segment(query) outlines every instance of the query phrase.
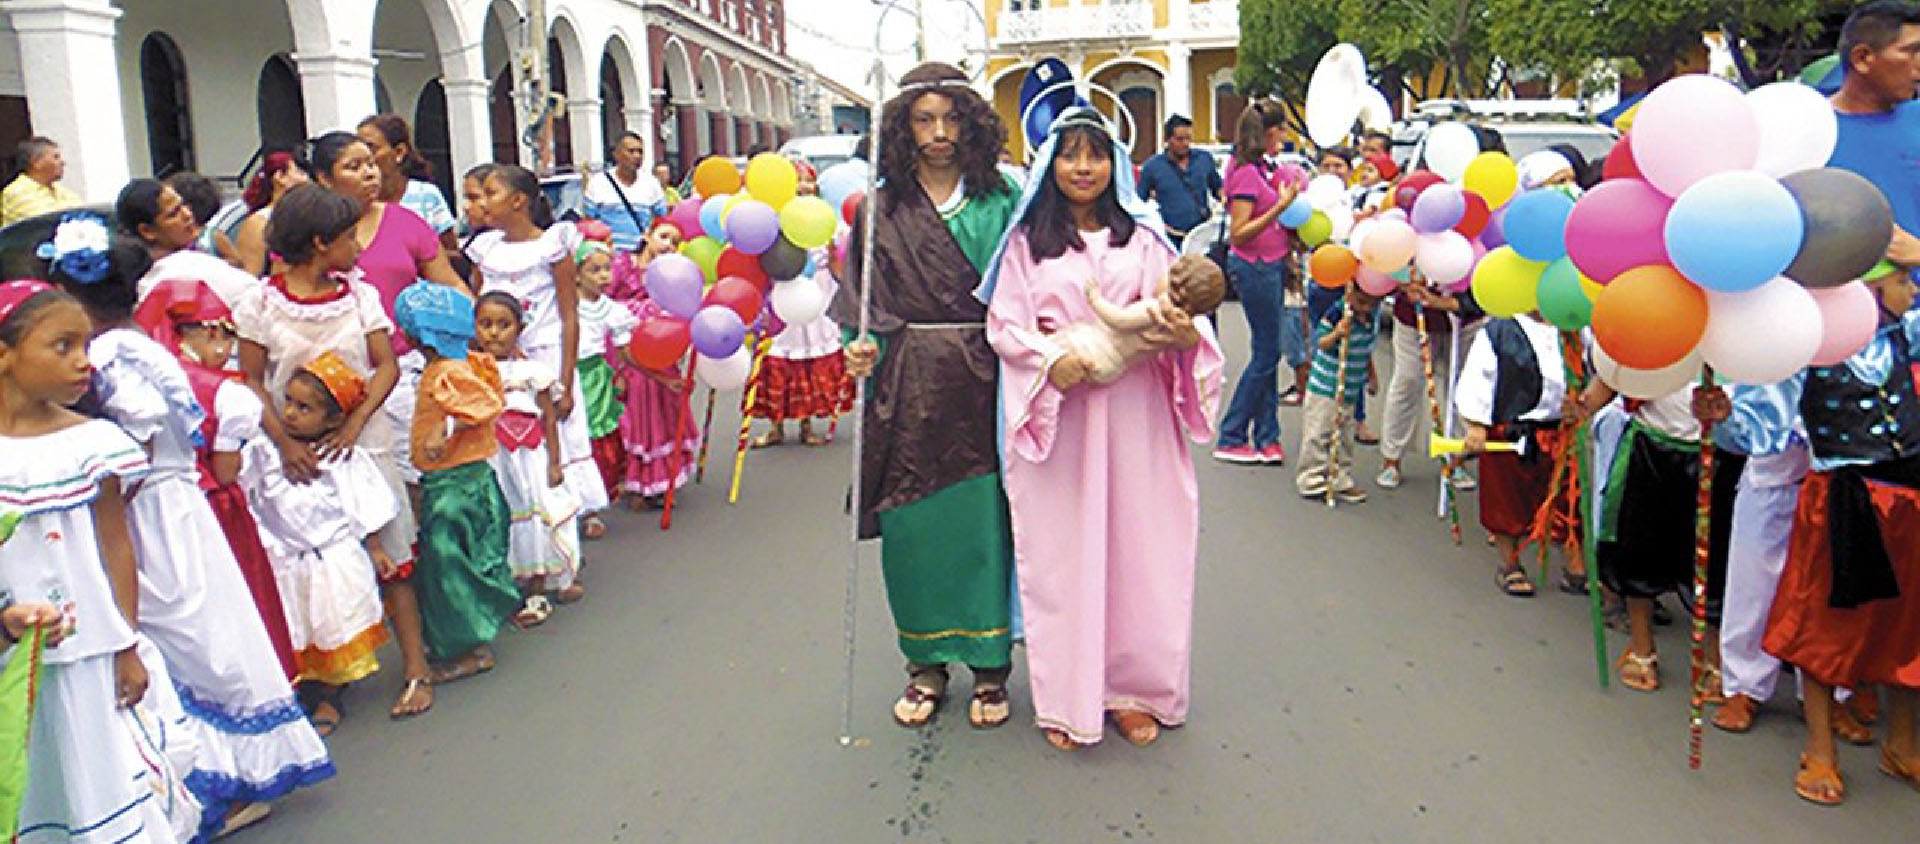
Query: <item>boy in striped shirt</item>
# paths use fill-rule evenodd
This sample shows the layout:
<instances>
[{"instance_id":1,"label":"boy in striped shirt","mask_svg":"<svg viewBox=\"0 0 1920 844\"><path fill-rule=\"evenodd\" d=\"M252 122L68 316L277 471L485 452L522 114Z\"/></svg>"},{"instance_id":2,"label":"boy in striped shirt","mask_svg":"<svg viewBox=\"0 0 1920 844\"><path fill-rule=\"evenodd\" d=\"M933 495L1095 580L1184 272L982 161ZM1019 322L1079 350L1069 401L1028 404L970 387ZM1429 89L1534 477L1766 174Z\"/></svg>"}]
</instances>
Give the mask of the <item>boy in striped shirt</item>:
<instances>
[{"instance_id":1,"label":"boy in striped shirt","mask_svg":"<svg viewBox=\"0 0 1920 844\"><path fill-rule=\"evenodd\" d=\"M1377 307L1380 300L1349 282L1343 301L1328 309L1314 329L1314 350L1304 405L1300 471L1295 480L1301 496L1311 498L1326 496L1330 484L1337 499L1346 503L1363 503L1367 494L1357 486L1350 473L1353 444L1353 407L1367 384L1373 347L1377 334ZM1334 449L1336 436L1341 444Z\"/></svg>"}]
</instances>

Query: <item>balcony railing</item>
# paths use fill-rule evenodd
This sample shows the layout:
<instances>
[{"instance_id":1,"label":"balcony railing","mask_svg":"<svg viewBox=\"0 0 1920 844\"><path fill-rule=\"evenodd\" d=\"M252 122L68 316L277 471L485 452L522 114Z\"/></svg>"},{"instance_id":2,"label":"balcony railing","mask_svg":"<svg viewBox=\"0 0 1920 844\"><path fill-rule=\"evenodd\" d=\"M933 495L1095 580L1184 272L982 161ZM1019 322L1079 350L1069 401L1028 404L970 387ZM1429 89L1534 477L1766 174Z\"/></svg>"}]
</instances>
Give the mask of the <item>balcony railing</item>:
<instances>
[{"instance_id":1,"label":"balcony railing","mask_svg":"<svg viewBox=\"0 0 1920 844\"><path fill-rule=\"evenodd\" d=\"M1239 9L1239 0L1206 0L1202 2L1192 2L1188 7L1190 28L1197 36L1228 36L1238 33Z\"/></svg>"},{"instance_id":2,"label":"balcony railing","mask_svg":"<svg viewBox=\"0 0 1920 844\"><path fill-rule=\"evenodd\" d=\"M1066 41L1128 39L1148 37L1154 29L1154 6L1144 2L1107 2L1103 3L1003 12L998 17L998 43L1015 44Z\"/></svg>"}]
</instances>

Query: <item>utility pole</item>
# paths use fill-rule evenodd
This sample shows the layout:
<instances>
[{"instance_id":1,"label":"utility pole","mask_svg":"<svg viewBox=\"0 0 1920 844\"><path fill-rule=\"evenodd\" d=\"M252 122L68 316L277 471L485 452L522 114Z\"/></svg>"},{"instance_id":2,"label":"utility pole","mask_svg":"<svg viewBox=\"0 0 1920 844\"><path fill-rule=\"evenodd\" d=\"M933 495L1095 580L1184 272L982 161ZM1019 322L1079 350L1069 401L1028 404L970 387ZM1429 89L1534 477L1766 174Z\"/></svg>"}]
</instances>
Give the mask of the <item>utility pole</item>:
<instances>
[{"instance_id":1,"label":"utility pole","mask_svg":"<svg viewBox=\"0 0 1920 844\"><path fill-rule=\"evenodd\" d=\"M915 0L915 15L917 31L915 54L917 64L927 62L927 33L925 0Z\"/></svg>"},{"instance_id":2,"label":"utility pole","mask_svg":"<svg viewBox=\"0 0 1920 844\"><path fill-rule=\"evenodd\" d=\"M533 151L534 169L541 175L550 174L554 168L552 86L548 71L550 66L547 54L547 21L546 0L530 0L523 32L522 69L527 85L527 114L530 119L525 139Z\"/></svg>"}]
</instances>

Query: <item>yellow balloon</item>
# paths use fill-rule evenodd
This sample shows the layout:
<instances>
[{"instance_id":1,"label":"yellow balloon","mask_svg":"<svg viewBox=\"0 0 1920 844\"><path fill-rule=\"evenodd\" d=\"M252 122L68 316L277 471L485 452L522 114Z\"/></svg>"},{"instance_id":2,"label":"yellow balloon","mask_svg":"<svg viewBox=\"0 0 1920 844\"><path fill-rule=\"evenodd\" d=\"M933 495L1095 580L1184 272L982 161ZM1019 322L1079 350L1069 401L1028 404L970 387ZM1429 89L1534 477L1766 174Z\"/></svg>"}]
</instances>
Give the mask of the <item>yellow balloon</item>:
<instances>
[{"instance_id":1,"label":"yellow balloon","mask_svg":"<svg viewBox=\"0 0 1920 844\"><path fill-rule=\"evenodd\" d=\"M748 163L745 175L745 183L748 191L752 196L777 210L781 208L797 194L798 174L792 162L777 153L767 152L754 156Z\"/></svg>"},{"instance_id":2,"label":"yellow balloon","mask_svg":"<svg viewBox=\"0 0 1920 844\"><path fill-rule=\"evenodd\" d=\"M713 156L700 161L694 172L694 188L700 196L707 197L738 192L741 186L741 175L739 169L729 160L723 157Z\"/></svg>"},{"instance_id":3,"label":"yellow balloon","mask_svg":"<svg viewBox=\"0 0 1920 844\"><path fill-rule=\"evenodd\" d=\"M804 250L825 246L832 239L838 220L833 208L823 200L814 196L804 196L791 199L779 212L781 228L787 240Z\"/></svg>"},{"instance_id":4,"label":"yellow balloon","mask_svg":"<svg viewBox=\"0 0 1920 844\"><path fill-rule=\"evenodd\" d=\"M1596 301L1603 290L1604 286L1581 273L1579 277L1581 287L1589 302Z\"/></svg>"},{"instance_id":5,"label":"yellow balloon","mask_svg":"<svg viewBox=\"0 0 1920 844\"><path fill-rule=\"evenodd\" d=\"M1495 317L1511 317L1536 310L1539 306L1538 291L1540 279L1547 266L1545 262L1531 261L1521 256L1510 247L1503 246L1487 253L1473 271L1471 287L1476 302L1487 313Z\"/></svg>"},{"instance_id":6,"label":"yellow balloon","mask_svg":"<svg viewBox=\"0 0 1920 844\"><path fill-rule=\"evenodd\" d=\"M754 197L746 192L730 195L722 206L720 213L720 219L724 227L727 218L731 211L741 203Z\"/></svg>"},{"instance_id":7,"label":"yellow balloon","mask_svg":"<svg viewBox=\"0 0 1920 844\"><path fill-rule=\"evenodd\" d=\"M1518 187L1519 177L1516 165L1507 154L1495 151L1479 153L1469 164L1462 180L1462 189L1479 195L1487 202L1489 209L1497 209L1504 206L1514 195Z\"/></svg>"}]
</instances>

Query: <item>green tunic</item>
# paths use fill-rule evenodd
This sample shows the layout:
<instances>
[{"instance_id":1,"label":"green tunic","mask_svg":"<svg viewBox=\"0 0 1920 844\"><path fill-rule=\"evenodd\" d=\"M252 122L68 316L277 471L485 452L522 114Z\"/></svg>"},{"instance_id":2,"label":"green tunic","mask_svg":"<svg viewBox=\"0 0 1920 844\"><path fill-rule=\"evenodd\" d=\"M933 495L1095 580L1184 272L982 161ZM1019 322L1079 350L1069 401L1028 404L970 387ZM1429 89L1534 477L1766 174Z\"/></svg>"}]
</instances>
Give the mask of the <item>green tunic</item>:
<instances>
[{"instance_id":1,"label":"green tunic","mask_svg":"<svg viewBox=\"0 0 1920 844\"><path fill-rule=\"evenodd\" d=\"M883 204L876 227L872 328L885 350L869 388L867 457L862 474L866 529L883 537L882 565L901 652L912 663L937 665L958 662L987 670L1010 665L1012 546L1007 501L1000 481L996 442L997 359L985 341L985 308L970 296L1010 221L1018 199L1017 186L1007 190L968 198L942 214L920 190L896 205ZM849 330L857 325L857 283L842 286L834 317ZM848 275L858 278L857 260Z\"/></svg>"}]
</instances>

